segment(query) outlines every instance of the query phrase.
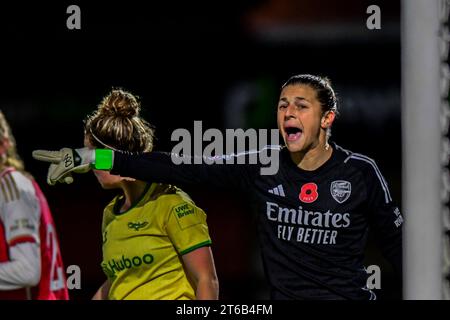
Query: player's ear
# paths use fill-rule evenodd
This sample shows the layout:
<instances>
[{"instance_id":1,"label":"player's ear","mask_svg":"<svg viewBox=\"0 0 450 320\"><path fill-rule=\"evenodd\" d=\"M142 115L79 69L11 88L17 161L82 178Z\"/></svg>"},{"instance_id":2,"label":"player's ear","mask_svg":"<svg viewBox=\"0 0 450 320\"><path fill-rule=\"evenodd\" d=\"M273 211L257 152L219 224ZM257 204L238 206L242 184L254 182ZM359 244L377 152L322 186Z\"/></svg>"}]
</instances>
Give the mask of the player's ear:
<instances>
[{"instance_id":1,"label":"player's ear","mask_svg":"<svg viewBox=\"0 0 450 320\"><path fill-rule=\"evenodd\" d=\"M321 128L326 129L330 128L332 125L334 121L335 117L335 112L331 110L326 112L325 112L321 120Z\"/></svg>"}]
</instances>

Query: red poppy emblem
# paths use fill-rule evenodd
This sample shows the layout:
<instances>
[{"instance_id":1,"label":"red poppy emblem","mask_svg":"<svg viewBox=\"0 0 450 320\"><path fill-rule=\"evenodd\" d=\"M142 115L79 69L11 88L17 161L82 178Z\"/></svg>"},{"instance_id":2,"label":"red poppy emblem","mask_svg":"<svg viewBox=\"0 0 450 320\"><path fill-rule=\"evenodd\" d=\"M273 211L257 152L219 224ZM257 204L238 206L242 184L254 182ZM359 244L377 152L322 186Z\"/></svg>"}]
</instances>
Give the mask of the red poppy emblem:
<instances>
[{"instance_id":1,"label":"red poppy emblem","mask_svg":"<svg viewBox=\"0 0 450 320\"><path fill-rule=\"evenodd\" d=\"M300 195L299 193L299 198L302 202L307 203L311 203L317 200L318 196L318 188L316 184L314 183L305 183L301 188Z\"/></svg>"}]
</instances>

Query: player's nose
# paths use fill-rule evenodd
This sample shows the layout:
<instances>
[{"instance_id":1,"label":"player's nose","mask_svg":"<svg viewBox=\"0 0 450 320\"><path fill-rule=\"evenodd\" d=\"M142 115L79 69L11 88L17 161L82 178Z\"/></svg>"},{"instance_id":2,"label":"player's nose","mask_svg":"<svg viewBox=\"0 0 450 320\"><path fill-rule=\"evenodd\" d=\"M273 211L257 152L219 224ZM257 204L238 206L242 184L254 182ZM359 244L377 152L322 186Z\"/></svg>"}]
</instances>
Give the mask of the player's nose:
<instances>
[{"instance_id":1,"label":"player's nose","mask_svg":"<svg viewBox=\"0 0 450 320\"><path fill-rule=\"evenodd\" d=\"M295 118L296 112L295 106L294 106L291 104L289 104L286 109L285 116L284 114L285 120L287 120L291 118Z\"/></svg>"}]
</instances>

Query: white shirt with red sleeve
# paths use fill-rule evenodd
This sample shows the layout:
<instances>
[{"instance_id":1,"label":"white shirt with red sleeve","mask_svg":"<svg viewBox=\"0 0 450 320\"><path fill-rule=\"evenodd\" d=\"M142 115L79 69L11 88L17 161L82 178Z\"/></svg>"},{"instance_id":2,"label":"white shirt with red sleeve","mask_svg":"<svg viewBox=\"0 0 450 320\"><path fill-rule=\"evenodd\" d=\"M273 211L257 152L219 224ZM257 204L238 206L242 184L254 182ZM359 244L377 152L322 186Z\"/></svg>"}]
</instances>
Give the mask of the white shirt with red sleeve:
<instances>
[{"instance_id":1,"label":"white shirt with red sleeve","mask_svg":"<svg viewBox=\"0 0 450 320\"><path fill-rule=\"evenodd\" d=\"M23 173L8 167L0 173L0 299L67 299L68 295L64 275L62 274L63 266L55 229L52 217L45 198L34 180Z\"/></svg>"},{"instance_id":2,"label":"white shirt with red sleeve","mask_svg":"<svg viewBox=\"0 0 450 320\"><path fill-rule=\"evenodd\" d=\"M1 252L0 255L0 290L10 290L27 287L32 287L38 284L40 278L41 268L39 227L40 223L40 206L35 194L35 190L30 179L18 171L14 171L9 168L0 173L0 220L2 232L0 235L0 242L4 243L0 247Z\"/></svg>"}]
</instances>

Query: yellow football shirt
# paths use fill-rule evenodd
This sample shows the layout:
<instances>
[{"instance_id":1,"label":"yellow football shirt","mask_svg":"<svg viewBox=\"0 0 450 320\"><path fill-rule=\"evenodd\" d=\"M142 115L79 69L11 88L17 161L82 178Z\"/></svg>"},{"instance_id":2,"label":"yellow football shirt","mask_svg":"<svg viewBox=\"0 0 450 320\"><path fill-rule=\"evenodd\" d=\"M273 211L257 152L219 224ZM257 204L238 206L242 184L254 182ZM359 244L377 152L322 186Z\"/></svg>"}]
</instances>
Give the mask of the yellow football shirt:
<instances>
[{"instance_id":1,"label":"yellow football shirt","mask_svg":"<svg viewBox=\"0 0 450 320\"><path fill-rule=\"evenodd\" d=\"M130 299L139 300L143 299L160 300L195 299L195 291L184 269L181 256L198 248L211 245L211 240L209 234L204 211L196 206L186 193L176 187L169 185L152 183L148 185L139 201L132 208L122 213L118 213L123 200L123 196L115 197L104 210L102 227L103 241L103 260L101 264L103 270L112 283L109 293L109 299Z\"/></svg>"}]
</instances>

